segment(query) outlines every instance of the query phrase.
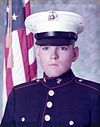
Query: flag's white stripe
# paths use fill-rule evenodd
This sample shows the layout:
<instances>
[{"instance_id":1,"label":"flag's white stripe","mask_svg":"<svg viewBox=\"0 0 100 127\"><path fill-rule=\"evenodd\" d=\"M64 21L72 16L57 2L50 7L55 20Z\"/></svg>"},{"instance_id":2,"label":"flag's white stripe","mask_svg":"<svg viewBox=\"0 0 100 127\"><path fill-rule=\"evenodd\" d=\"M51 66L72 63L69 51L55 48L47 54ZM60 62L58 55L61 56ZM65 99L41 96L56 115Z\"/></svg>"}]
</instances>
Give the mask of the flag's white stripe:
<instances>
[{"instance_id":1,"label":"flag's white stripe","mask_svg":"<svg viewBox=\"0 0 100 127\"><path fill-rule=\"evenodd\" d=\"M30 32L26 27L26 35L29 35L30 33Z\"/></svg>"},{"instance_id":2,"label":"flag's white stripe","mask_svg":"<svg viewBox=\"0 0 100 127\"><path fill-rule=\"evenodd\" d=\"M29 0L22 0L23 4L24 7L25 5L25 4L29 2Z\"/></svg>"},{"instance_id":3,"label":"flag's white stripe","mask_svg":"<svg viewBox=\"0 0 100 127\"><path fill-rule=\"evenodd\" d=\"M29 56L29 65L31 65L35 60L35 46L32 46L29 50L28 52ZM31 33L30 32L26 27L26 34L27 36Z\"/></svg>"},{"instance_id":4,"label":"flag's white stripe","mask_svg":"<svg viewBox=\"0 0 100 127\"><path fill-rule=\"evenodd\" d=\"M25 76L23 62L21 51L20 44L19 45L19 40L17 31L13 31L12 34L12 47L13 57L14 67L12 68L12 72L13 84L16 85L26 81Z\"/></svg>"},{"instance_id":5,"label":"flag's white stripe","mask_svg":"<svg viewBox=\"0 0 100 127\"><path fill-rule=\"evenodd\" d=\"M35 60L35 55L34 46L32 46L29 50L28 52L29 56L29 65L31 65Z\"/></svg>"},{"instance_id":6,"label":"flag's white stripe","mask_svg":"<svg viewBox=\"0 0 100 127\"><path fill-rule=\"evenodd\" d=\"M5 66L5 62L4 60L3 73L3 82L2 95L2 117L3 117L4 112L7 100L7 96L6 85L6 73Z\"/></svg>"}]
</instances>

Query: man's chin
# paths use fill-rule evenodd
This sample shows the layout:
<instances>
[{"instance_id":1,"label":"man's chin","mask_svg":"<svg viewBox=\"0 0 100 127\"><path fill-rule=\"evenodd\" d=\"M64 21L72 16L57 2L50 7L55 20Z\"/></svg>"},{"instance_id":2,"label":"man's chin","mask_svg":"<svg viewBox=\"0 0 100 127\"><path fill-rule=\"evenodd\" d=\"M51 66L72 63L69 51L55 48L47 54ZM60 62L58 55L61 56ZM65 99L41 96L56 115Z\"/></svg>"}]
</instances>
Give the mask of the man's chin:
<instances>
[{"instance_id":1,"label":"man's chin","mask_svg":"<svg viewBox=\"0 0 100 127\"><path fill-rule=\"evenodd\" d=\"M60 76L61 75L63 74L61 73L54 72L56 73L54 73L53 71L52 73L48 73L47 76L51 78L55 78Z\"/></svg>"}]
</instances>

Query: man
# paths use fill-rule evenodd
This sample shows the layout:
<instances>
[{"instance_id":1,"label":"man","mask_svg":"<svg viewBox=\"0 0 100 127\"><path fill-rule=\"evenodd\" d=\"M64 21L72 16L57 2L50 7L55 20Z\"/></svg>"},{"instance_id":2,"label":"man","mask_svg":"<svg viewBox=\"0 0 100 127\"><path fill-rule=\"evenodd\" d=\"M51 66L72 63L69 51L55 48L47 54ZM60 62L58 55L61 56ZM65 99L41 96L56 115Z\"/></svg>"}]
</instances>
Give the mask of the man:
<instances>
[{"instance_id":1,"label":"man","mask_svg":"<svg viewBox=\"0 0 100 127\"><path fill-rule=\"evenodd\" d=\"M2 126L27 127L71 127L69 126L78 127L100 127L100 84L85 80L79 78L74 75L71 69L71 64L77 60L79 51L78 47L75 46L75 41L77 40L78 36L84 29L85 23L83 18L79 15L72 12L58 11L47 11L45 12L41 12L31 15L26 19L25 24L27 28L35 34L37 48L36 52L39 59L44 72L43 78L38 80L25 83L19 85L14 87L8 99L8 100L4 116L2 122Z\"/></svg>"}]
</instances>

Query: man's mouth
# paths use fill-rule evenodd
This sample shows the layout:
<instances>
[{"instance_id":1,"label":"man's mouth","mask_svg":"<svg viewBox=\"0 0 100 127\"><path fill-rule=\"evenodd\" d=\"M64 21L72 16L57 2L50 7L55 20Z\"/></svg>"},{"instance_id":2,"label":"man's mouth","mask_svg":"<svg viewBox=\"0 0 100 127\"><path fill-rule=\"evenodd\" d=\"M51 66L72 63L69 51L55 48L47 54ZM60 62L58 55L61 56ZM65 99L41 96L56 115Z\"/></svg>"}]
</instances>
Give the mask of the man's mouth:
<instances>
[{"instance_id":1,"label":"man's mouth","mask_svg":"<svg viewBox=\"0 0 100 127\"><path fill-rule=\"evenodd\" d=\"M50 66L58 67L58 64L53 63L51 64L47 65Z\"/></svg>"}]
</instances>

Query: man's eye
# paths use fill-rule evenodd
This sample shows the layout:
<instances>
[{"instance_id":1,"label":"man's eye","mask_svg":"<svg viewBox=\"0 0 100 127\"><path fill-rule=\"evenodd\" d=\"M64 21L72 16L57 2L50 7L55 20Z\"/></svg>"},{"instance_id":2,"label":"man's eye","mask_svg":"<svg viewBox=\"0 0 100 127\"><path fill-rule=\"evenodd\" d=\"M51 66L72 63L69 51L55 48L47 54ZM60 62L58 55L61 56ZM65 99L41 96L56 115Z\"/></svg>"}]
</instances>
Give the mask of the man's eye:
<instances>
[{"instance_id":1,"label":"man's eye","mask_svg":"<svg viewBox=\"0 0 100 127\"><path fill-rule=\"evenodd\" d=\"M69 47L61 47L61 50L66 51L68 48Z\"/></svg>"},{"instance_id":2,"label":"man's eye","mask_svg":"<svg viewBox=\"0 0 100 127\"><path fill-rule=\"evenodd\" d=\"M42 51L43 49L44 51L48 50L49 47L42 47Z\"/></svg>"}]
</instances>

